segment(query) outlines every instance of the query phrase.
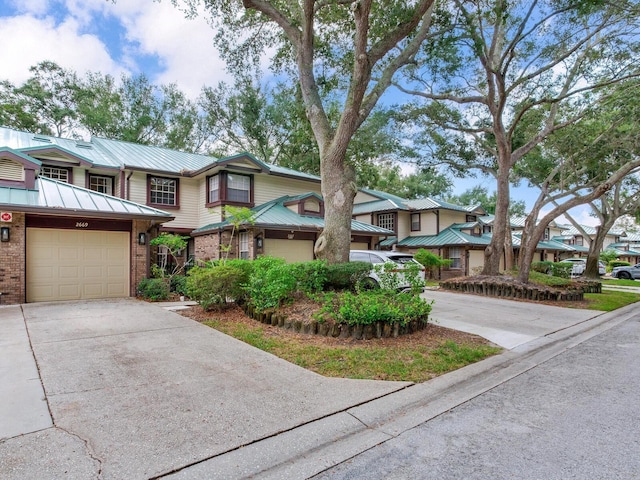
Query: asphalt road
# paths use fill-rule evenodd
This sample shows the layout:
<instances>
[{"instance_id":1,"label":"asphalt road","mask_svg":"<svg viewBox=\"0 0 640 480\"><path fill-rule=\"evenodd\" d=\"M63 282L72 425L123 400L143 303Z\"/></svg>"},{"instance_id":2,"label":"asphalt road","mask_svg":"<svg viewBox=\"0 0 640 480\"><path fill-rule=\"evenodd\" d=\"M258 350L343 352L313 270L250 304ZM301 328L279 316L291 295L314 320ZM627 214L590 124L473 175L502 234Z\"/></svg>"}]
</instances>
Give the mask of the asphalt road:
<instances>
[{"instance_id":1,"label":"asphalt road","mask_svg":"<svg viewBox=\"0 0 640 480\"><path fill-rule=\"evenodd\" d=\"M441 415L313 477L317 479L587 479L640 479L640 312L624 322Z\"/></svg>"}]
</instances>

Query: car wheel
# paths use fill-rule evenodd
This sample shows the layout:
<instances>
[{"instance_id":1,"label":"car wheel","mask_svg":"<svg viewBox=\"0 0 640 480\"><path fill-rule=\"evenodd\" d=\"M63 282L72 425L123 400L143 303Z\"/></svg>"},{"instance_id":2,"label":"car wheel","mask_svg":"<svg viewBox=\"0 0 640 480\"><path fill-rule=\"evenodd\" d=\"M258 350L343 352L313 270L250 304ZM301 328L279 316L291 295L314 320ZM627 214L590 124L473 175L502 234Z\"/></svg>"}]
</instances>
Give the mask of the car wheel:
<instances>
[{"instance_id":1,"label":"car wheel","mask_svg":"<svg viewBox=\"0 0 640 480\"><path fill-rule=\"evenodd\" d=\"M621 279L630 280L631 278L631 274L628 272L623 271L618 273L618 277Z\"/></svg>"},{"instance_id":2,"label":"car wheel","mask_svg":"<svg viewBox=\"0 0 640 480\"><path fill-rule=\"evenodd\" d=\"M364 290L373 290L379 288L379 284L378 283L375 279L368 277L363 279L360 283L360 287Z\"/></svg>"}]
</instances>

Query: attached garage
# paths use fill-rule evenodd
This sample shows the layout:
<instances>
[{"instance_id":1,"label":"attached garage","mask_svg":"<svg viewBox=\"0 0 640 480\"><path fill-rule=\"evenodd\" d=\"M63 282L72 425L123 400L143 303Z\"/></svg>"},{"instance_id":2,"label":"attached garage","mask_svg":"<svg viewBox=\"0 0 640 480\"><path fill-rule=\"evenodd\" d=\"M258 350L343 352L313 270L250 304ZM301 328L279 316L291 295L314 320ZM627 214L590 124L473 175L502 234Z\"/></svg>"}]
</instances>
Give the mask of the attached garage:
<instances>
[{"instance_id":1,"label":"attached garage","mask_svg":"<svg viewBox=\"0 0 640 480\"><path fill-rule=\"evenodd\" d=\"M26 290L27 302L124 297L128 296L130 291L130 228L130 221L128 231L80 230L27 227L26 232ZM83 224L89 222L75 222Z\"/></svg>"},{"instance_id":2,"label":"attached garage","mask_svg":"<svg viewBox=\"0 0 640 480\"><path fill-rule=\"evenodd\" d=\"M288 263L297 262L310 261L314 259L313 247L315 243L311 240L297 240L279 239L267 238L264 242L264 253L269 256L282 258L286 259Z\"/></svg>"}]
</instances>

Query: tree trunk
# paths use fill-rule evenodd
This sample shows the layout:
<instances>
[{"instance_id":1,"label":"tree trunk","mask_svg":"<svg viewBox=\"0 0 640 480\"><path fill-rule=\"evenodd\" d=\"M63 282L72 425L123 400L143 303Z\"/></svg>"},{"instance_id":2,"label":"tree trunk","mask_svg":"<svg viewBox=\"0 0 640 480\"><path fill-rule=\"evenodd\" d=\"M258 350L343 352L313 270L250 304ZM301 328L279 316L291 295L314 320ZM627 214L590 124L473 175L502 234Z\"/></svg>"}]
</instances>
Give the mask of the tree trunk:
<instances>
[{"instance_id":1,"label":"tree trunk","mask_svg":"<svg viewBox=\"0 0 640 480\"><path fill-rule=\"evenodd\" d=\"M339 263L348 261L351 242L351 223L354 199L357 192L355 181L355 170L345 159L346 151L339 151L335 148L329 148L321 159L321 185L325 206L324 222L325 226L314 246L314 252L317 257L324 259L331 264Z\"/></svg>"},{"instance_id":2,"label":"tree trunk","mask_svg":"<svg viewBox=\"0 0 640 480\"><path fill-rule=\"evenodd\" d=\"M504 250L505 235L509 224L508 220L509 200L509 168L505 167L499 168L497 176L497 199L494 223L491 242L485 250L485 261L482 275L498 275L500 270L500 262L502 258Z\"/></svg>"},{"instance_id":3,"label":"tree trunk","mask_svg":"<svg viewBox=\"0 0 640 480\"><path fill-rule=\"evenodd\" d=\"M525 227L522 234L522 240L520 248L519 261L518 280L523 283L528 283L531 265L536 251L539 240L543 235L546 228L547 224L535 226L528 218L525 223Z\"/></svg>"},{"instance_id":4,"label":"tree trunk","mask_svg":"<svg viewBox=\"0 0 640 480\"><path fill-rule=\"evenodd\" d=\"M590 243L586 266L583 276L587 279L595 280L599 279L598 266L599 257L606 234L616 221L612 219L603 223L603 225L597 227L595 236Z\"/></svg>"}]
</instances>

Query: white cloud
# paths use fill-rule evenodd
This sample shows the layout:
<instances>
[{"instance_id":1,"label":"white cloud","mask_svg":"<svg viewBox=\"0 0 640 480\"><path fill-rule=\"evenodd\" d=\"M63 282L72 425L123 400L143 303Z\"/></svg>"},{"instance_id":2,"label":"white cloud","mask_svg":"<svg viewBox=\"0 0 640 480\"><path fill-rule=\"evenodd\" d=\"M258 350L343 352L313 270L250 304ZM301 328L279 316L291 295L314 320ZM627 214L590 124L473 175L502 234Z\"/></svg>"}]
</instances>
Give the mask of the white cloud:
<instances>
[{"instance_id":1,"label":"white cloud","mask_svg":"<svg viewBox=\"0 0 640 480\"><path fill-rule=\"evenodd\" d=\"M103 0L66 0L62 14L67 16L60 22L60 4L43 0L30 0L14 4L20 15L0 17L0 29L3 33L3 47L0 51L0 61L3 66L2 78L20 84L31 76L28 68L44 60L51 60L82 75L89 71L98 71L118 77L122 73L145 73L153 83L174 83L190 97L197 97L203 85L215 86L220 80L231 79L213 44L213 30L207 23L205 13L189 20L168 1L158 2L151 0L122 0L114 3ZM120 23L124 32L119 35L112 34L109 39L97 36L98 26L107 21ZM146 73L150 61L158 62ZM118 42L117 47L106 42Z\"/></svg>"},{"instance_id":2,"label":"white cloud","mask_svg":"<svg viewBox=\"0 0 640 480\"><path fill-rule=\"evenodd\" d=\"M20 84L30 77L29 67L45 60L53 60L61 66L83 74L88 70L100 71L104 73L118 74L124 69L112 60L104 43L97 36L79 33L78 23L73 19L69 19L57 25L51 17L37 18L30 15L21 16L0 18L0 29L3 33L3 47L0 51L0 63L3 67L2 78L7 79L16 84Z\"/></svg>"}]
</instances>

